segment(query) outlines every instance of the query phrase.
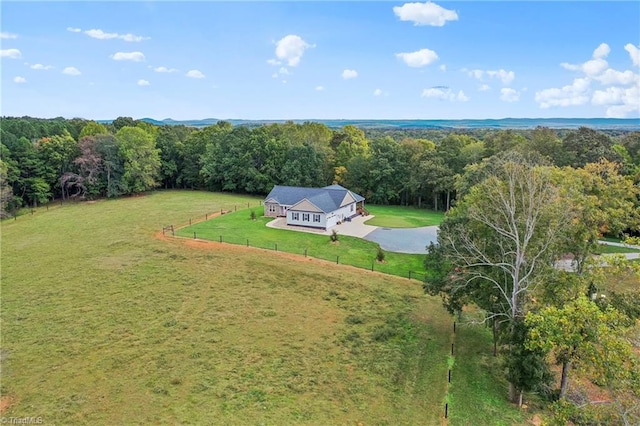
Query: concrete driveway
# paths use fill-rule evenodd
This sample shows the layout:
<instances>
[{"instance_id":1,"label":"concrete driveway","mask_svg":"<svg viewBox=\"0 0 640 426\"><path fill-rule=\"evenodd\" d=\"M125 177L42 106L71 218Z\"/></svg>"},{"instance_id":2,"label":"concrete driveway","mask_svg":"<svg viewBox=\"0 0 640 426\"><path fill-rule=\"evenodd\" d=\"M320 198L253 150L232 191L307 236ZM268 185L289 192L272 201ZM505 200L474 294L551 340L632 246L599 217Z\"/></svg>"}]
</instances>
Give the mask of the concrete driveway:
<instances>
[{"instance_id":1,"label":"concrete driveway","mask_svg":"<svg viewBox=\"0 0 640 426\"><path fill-rule=\"evenodd\" d=\"M330 235L334 228L339 235L353 236L377 243L385 250L393 252L416 254L426 254L426 248L430 242L437 242L437 236L438 226L433 226L414 228L386 228L375 226L365 224L365 221L372 219L374 215L364 216L356 216L350 221L345 222L332 228L327 231L297 226L290 226L286 224L285 218L277 218L266 224L273 228L286 229L301 232Z\"/></svg>"}]
</instances>

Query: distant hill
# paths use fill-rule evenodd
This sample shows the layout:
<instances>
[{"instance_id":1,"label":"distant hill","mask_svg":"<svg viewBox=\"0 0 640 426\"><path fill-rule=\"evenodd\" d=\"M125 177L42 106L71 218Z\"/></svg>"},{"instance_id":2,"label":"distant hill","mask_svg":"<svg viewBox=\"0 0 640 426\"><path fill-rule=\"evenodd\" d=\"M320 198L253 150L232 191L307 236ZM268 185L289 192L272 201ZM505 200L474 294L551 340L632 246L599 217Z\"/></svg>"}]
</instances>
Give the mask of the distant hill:
<instances>
[{"instance_id":1,"label":"distant hill","mask_svg":"<svg viewBox=\"0 0 640 426\"><path fill-rule=\"evenodd\" d=\"M584 126L597 129L640 130L640 119L588 118L506 118L498 119L442 120L329 120L315 119L293 120L252 120L232 119L224 120L235 126L245 125L251 127L274 123L283 123L290 121L295 123L314 122L322 123L331 128L340 128L347 125L353 125L360 128L379 129L391 128L400 129L436 129L440 128L477 129L481 128L520 129L534 128L540 126L558 129L570 129ZM176 120L169 118L161 120L150 118L142 118L143 121L157 125L183 125L191 127L204 127L216 124L221 119L213 118L194 120ZM100 122L109 122L107 119Z\"/></svg>"}]
</instances>

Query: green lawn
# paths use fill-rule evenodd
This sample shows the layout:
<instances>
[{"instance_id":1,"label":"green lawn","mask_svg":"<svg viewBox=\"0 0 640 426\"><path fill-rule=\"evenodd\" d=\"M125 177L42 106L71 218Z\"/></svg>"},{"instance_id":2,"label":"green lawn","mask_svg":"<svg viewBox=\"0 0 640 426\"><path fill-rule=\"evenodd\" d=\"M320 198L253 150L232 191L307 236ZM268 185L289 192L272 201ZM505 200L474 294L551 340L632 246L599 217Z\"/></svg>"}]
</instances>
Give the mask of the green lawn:
<instances>
[{"instance_id":1,"label":"green lawn","mask_svg":"<svg viewBox=\"0 0 640 426\"><path fill-rule=\"evenodd\" d=\"M236 244L286 252L311 257L367 269L405 277L409 277L409 271L416 272L424 272L424 255L385 252L385 261L381 263L375 260L379 244L354 237L340 236L338 243L331 243L329 236L316 234L269 228L265 224L274 219L263 216L263 207L251 209L256 213L256 220L250 220L250 208L216 217L205 222L198 223L178 230L175 235L192 238L195 232L196 238L228 243Z\"/></svg>"},{"instance_id":2,"label":"green lawn","mask_svg":"<svg viewBox=\"0 0 640 426\"><path fill-rule=\"evenodd\" d=\"M77 425L101 424L348 425L441 425L452 320L437 298L425 296L419 282L262 250L179 239L163 239L156 237L163 225L184 223L223 208L227 210L259 199L201 192L165 191L138 197L51 206L2 223L0 325L1 399L10 404L3 417L42 416L44 424ZM506 404L496 413L493 406L467 405L465 393L459 393L455 401L465 407L473 407L474 425L493 425L498 418L520 423L517 410ZM501 399L502 390L484 370L471 368L454 383L462 389L482 381L486 398Z\"/></svg>"},{"instance_id":3,"label":"green lawn","mask_svg":"<svg viewBox=\"0 0 640 426\"><path fill-rule=\"evenodd\" d=\"M599 244L596 250L596 254L605 254L628 253L640 253L640 250L638 249L626 247L615 246L603 244Z\"/></svg>"},{"instance_id":4,"label":"green lawn","mask_svg":"<svg viewBox=\"0 0 640 426\"><path fill-rule=\"evenodd\" d=\"M397 206L367 205L365 207L371 215L375 215L375 217L365 222L369 225L394 228L407 228L439 225L442 221L444 217L444 212L437 212L430 210L414 208L415 207Z\"/></svg>"}]
</instances>

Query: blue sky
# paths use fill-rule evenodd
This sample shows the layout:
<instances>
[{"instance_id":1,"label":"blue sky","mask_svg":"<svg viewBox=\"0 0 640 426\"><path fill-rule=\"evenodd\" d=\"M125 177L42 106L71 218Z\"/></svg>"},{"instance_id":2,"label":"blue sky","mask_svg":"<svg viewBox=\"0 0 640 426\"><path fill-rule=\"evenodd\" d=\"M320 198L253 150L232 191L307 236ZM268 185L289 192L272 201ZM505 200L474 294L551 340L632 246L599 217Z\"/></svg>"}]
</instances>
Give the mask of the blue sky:
<instances>
[{"instance_id":1,"label":"blue sky","mask_svg":"<svg viewBox=\"0 0 640 426\"><path fill-rule=\"evenodd\" d=\"M300 2L2 2L1 6L1 114L6 116L69 117L112 119L121 116L185 119L475 119L515 117L640 117L640 2L533 2L511 1L477 2Z\"/></svg>"}]
</instances>

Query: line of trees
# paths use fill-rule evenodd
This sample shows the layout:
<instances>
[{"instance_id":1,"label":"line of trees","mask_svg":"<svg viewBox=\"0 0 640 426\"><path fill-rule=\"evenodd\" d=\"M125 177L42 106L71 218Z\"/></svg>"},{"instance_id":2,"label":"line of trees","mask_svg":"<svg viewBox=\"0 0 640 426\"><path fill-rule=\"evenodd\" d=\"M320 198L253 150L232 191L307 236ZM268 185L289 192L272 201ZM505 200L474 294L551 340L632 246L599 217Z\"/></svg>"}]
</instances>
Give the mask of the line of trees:
<instances>
[{"instance_id":1,"label":"line of trees","mask_svg":"<svg viewBox=\"0 0 640 426\"><path fill-rule=\"evenodd\" d=\"M578 168L545 164L514 151L509 151L467 167L457 182L458 202L447 214L440 228L437 245L431 245L426 260L425 290L434 295L441 295L448 310L456 314L468 305L474 305L485 314L484 321L493 327L494 354L500 346L511 401L521 403L524 392L537 392L552 395L550 363L554 361L563 366L555 406L558 424L637 424L640 418L640 358L634 352L630 331L640 317L640 312L629 308L629 302L640 300L638 290L625 297L609 299L599 297L599 293L617 273L631 274L640 281L640 265L625 261L610 266L592 258L603 233L617 234L626 229L640 230L639 185L621 173L622 164L602 159ZM574 369L601 387L609 398L597 407L568 393L569 376ZM559 270L557 262L568 255L573 257L574 271Z\"/></svg>"},{"instance_id":2,"label":"line of trees","mask_svg":"<svg viewBox=\"0 0 640 426\"><path fill-rule=\"evenodd\" d=\"M108 125L86 120L19 118L4 117L1 122L0 183L2 187L2 215L22 206L42 203L54 198L80 198L113 197L146 191L155 187L201 189L265 195L274 185L317 186L339 183L363 195L372 203L426 206L439 210L448 209L457 196L456 182L467 167L495 154L512 150L537 156L538 160L561 166L580 167L603 158L622 164L622 174L640 180L640 132L629 132L611 137L605 133L586 128L558 133L546 127L523 131L505 130L475 130L463 131L441 130L362 130L350 125L336 130L316 122L271 124L254 127L232 126L226 122L199 129L182 126L159 126L121 116Z\"/></svg>"}]
</instances>

